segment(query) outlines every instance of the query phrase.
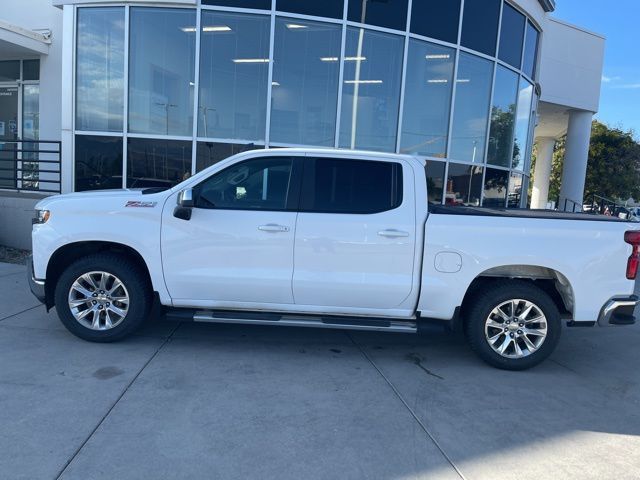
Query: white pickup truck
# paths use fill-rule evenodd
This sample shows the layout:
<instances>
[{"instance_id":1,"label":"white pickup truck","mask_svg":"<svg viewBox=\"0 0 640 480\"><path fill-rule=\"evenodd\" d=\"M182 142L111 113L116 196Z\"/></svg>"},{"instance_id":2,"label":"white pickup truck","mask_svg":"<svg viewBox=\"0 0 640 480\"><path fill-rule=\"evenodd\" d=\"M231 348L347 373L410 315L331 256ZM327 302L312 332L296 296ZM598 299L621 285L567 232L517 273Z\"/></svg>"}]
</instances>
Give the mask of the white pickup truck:
<instances>
[{"instance_id":1,"label":"white pickup truck","mask_svg":"<svg viewBox=\"0 0 640 480\"><path fill-rule=\"evenodd\" d=\"M149 315L154 301L160 304L167 315L200 322L263 324L416 333L424 322L441 321L464 329L471 348L491 366L516 370L532 367L551 354L559 341L563 320L570 326L623 325L635 323L634 281L639 263L640 230L625 221L592 215L428 205L425 162L409 156L353 151L302 149L266 149L242 153L221 161L170 189L99 191L53 196L38 203L33 224L33 255L30 283L33 293L50 308L55 306L62 323L74 334L86 340L101 342L116 341L132 333Z\"/></svg>"}]
</instances>

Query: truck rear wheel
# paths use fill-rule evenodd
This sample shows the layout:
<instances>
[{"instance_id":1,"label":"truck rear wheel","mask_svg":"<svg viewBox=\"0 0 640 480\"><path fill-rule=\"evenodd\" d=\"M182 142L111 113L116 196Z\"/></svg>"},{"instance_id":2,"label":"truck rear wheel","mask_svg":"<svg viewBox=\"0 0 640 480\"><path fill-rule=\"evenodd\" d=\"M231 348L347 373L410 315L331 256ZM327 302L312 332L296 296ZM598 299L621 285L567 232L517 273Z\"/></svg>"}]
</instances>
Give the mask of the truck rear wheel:
<instances>
[{"instance_id":1,"label":"truck rear wheel","mask_svg":"<svg viewBox=\"0 0 640 480\"><path fill-rule=\"evenodd\" d=\"M561 330L560 314L556 305L546 292L527 281L515 280L501 280L489 284L474 295L465 316L465 331L468 343L474 352L487 363L495 367L508 370L524 370L539 364L553 352L560 338Z\"/></svg>"},{"instance_id":2,"label":"truck rear wheel","mask_svg":"<svg viewBox=\"0 0 640 480\"><path fill-rule=\"evenodd\" d=\"M112 253L99 253L77 260L62 273L58 281L55 292L55 303L59 318L69 331L82 339L94 342L111 342L119 340L133 333L146 319L151 307L152 293L146 276L136 264L124 256Z\"/></svg>"}]
</instances>

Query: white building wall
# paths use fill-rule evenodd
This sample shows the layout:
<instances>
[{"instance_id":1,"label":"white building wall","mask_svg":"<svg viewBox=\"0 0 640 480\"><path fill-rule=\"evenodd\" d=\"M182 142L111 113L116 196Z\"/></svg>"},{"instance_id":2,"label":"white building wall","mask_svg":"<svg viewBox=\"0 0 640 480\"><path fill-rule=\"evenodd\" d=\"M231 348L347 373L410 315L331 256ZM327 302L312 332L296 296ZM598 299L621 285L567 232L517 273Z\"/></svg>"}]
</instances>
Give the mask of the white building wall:
<instances>
[{"instance_id":1,"label":"white building wall","mask_svg":"<svg viewBox=\"0 0 640 480\"><path fill-rule=\"evenodd\" d=\"M0 10L0 19L6 22L29 30L38 31L51 30L51 43L48 55L34 55L27 58L40 58L40 138L48 140L60 140L61 124L62 64L62 54L63 50L62 39L63 30L62 11L52 5L51 0L3 0Z\"/></svg>"},{"instance_id":2,"label":"white building wall","mask_svg":"<svg viewBox=\"0 0 640 480\"><path fill-rule=\"evenodd\" d=\"M544 26L540 64L540 82L542 89L541 101L547 102L571 108L589 111L594 113L598 111L604 58L605 40L602 36L552 18L548 18Z\"/></svg>"}]
</instances>

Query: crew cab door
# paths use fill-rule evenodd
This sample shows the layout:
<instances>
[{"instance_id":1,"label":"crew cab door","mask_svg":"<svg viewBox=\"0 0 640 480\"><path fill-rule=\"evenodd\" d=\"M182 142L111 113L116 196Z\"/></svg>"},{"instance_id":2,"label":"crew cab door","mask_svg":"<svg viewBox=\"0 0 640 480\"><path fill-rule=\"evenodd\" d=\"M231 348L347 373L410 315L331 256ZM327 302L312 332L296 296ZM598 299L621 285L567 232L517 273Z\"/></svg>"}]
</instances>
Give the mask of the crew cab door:
<instances>
[{"instance_id":1,"label":"crew cab door","mask_svg":"<svg viewBox=\"0 0 640 480\"><path fill-rule=\"evenodd\" d=\"M183 220L173 216L175 198L170 198L164 210L161 238L163 266L166 284L175 306L233 307L250 307L254 304L292 304L293 247L299 186L298 174L300 158L265 156L241 161L213 174L193 188L194 202L190 220Z\"/></svg>"},{"instance_id":2,"label":"crew cab door","mask_svg":"<svg viewBox=\"0 0 640 480\"><path fill-rule=\"evenodd\" d=\"M317 157L305 159L299 216L296 227L293 290L296 304L328 307L323 310L333 312L337 306L345 313L358 313L352 310L384 310L397 309L412 293L416 241L414 175L411 166L402 161L386 161L375 159Z\"/></svg>"}]
</instances>

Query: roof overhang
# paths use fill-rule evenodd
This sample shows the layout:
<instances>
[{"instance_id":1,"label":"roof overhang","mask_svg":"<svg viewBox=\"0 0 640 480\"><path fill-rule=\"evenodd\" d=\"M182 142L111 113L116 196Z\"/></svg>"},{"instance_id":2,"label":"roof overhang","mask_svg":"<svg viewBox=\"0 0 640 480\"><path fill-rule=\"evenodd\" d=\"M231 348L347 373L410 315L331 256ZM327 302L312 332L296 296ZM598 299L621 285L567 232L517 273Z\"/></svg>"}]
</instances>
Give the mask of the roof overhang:
<instances>
[{"instance_id":1,"label":"roof overhang","mask_svg":"<svg viewBox=\"0 0 640 480\"><path fill-rule=\"evenodd\" d=\"M553 12L555 9L555 0L539 0L539 2L545 11L546 12Z\"/></svg>"},{"instance_id":2,"label":"roof overhang","mask_svg":"<svg viewBox=\"0 0 640 480\"><path fill-rule=\"evenodd\" d=\"M49 53L50 41L48 37L44 34L25 29L0 20L0 60L15 59L19 59L28 56L33 56L46 55Z\"/></svg>"}]
</instances>

